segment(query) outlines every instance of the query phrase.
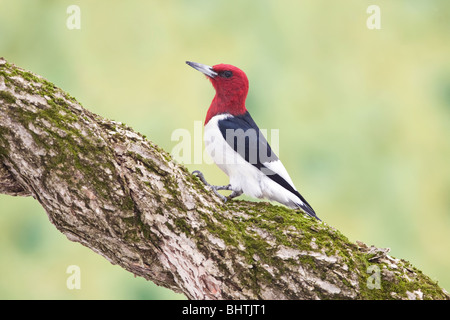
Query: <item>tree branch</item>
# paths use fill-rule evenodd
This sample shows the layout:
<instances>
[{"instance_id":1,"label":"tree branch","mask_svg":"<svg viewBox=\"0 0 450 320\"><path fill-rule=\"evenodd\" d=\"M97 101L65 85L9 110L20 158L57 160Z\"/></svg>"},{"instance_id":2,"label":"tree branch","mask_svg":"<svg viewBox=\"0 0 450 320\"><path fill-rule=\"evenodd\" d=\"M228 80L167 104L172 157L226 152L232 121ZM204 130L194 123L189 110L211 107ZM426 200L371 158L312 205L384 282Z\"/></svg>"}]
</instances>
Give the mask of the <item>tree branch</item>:
<instances>
[{"instance_id":1,"label":"tree branch","mask_svg":"<svg viewBox=\"0 0 450 320\"><path fill-rule=\"evenodd\" d=\"M11 195L34 197L45 209L50 220L69 240L79 242L136 275L195 299L448 299L449 295L434 282L406 261L389 256L385 250L352 243L338 231L323 223L310 219L287 208L261 202L231 201L225 205L182 166L174 162L166 152L130 128L120 123L104 119L83 108L75 99L42 78L8 63L1 57L0 62L0 192Z\"/></svg>"}]
</instances>

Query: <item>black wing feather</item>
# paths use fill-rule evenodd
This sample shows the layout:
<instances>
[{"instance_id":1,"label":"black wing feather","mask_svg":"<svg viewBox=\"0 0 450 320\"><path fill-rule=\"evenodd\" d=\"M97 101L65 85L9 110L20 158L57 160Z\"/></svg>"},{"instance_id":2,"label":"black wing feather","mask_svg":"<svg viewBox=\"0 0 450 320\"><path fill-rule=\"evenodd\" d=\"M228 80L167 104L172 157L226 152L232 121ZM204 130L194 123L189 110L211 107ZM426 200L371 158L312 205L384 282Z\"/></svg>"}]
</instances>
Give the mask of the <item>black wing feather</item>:
<instances>
[{"instance_id":1,"label":"black wing feather","mask_svg":"<svg viewBox=\"0 0 450 320\"><path fill-rule=\"evenodd\" d=\"M237 152L248 162L255 166L259 169L263 167L263 162L270 162L278 160L277 155L272 150L266 139L262 134L260 130L250 115L248 111L245 114L223 119L218 122L218 125L223 137L232 148Z\"/></svg>"}]
</instances>

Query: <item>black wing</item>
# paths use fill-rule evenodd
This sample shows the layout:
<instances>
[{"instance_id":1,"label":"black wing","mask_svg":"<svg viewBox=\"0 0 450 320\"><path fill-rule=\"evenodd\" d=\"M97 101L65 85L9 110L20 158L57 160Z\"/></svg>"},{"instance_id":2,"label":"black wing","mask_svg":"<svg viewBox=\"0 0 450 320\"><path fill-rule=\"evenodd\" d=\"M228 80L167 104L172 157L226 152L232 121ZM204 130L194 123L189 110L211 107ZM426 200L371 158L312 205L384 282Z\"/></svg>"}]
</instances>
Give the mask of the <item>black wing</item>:
<instances>
[{"instance_id":1,"label":"black wing","mask_svg":"<svg viewBox=\"0 0 450 320\"><path fill-rule=\"evenodd\" d=\"M248 111L245 114L228 118L218 121L218 125L222 135L229 145L247 161L259 169L264 167L263 163L279 160L277 156L272 150L266 139L250 115Z\"/></svg>"}]
</instances>

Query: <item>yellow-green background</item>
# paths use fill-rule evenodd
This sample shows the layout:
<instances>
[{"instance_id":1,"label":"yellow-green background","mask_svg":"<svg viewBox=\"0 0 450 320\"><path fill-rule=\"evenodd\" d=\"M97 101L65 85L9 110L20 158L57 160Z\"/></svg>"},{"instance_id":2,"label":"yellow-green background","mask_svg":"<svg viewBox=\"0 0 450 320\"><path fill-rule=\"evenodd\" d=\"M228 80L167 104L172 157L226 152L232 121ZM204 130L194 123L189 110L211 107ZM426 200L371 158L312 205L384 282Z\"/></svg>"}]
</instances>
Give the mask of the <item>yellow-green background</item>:
<instances>
[{"instance_id":1,"label":"yellow-green background","mask_svg":"<svg viewBox=\"0 0 450 320\"><path fill-rule=\"evenodd\" d=\"M170 152L175 145L170 136L175 129L184 128L193 132L194 121L203 120L214 90L203 76L183 63L186 59L208 64L229 63L241 67L251 80L247 107L261 128L280 129L280 156L297 186L323 220L341 231L353 241L358 240L381 247L389 247L393 256L410 261L445 288L450 289L450 4L447 0L382 0L226 1L199 0L177 1L0 0L0 54L10 62L43 76L75 97L88 109L105 117L126 123ZM170 299L183 297L130 274L79 244L70 242L52 226L43 210L34 199L0 196L0 298L55 299ZM81 290L69 290L66 286L66 267L73 264L81 267ZM375 3L381 7L381 30L370 30L366 27L367 7ZM227 183L226 176L214 166L187 164L189 170L200 169L216 184ZM67 30L67 8L71 3L81 7L81 30Z\"/></svg>"}]
</instances>

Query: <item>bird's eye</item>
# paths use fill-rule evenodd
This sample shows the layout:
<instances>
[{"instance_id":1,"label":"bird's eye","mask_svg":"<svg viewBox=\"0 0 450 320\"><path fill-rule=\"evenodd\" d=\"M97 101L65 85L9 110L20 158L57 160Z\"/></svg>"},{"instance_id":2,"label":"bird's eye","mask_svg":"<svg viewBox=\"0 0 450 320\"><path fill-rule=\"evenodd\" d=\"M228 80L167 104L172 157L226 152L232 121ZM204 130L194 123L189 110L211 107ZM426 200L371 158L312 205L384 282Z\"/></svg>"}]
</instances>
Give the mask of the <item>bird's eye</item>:
<instances>
[{"instance_id":1,"label":"bird's eye","mask_svg":"<svg viewBox=\"0 0 450 320\"><path fill-rule=\"evenodd\" d=\"M222 72L221 73L220 75L225 78L229 78L232 77L233 74L232 71L227 70Z\"/></svg>"}]
</instances>

